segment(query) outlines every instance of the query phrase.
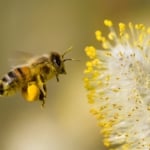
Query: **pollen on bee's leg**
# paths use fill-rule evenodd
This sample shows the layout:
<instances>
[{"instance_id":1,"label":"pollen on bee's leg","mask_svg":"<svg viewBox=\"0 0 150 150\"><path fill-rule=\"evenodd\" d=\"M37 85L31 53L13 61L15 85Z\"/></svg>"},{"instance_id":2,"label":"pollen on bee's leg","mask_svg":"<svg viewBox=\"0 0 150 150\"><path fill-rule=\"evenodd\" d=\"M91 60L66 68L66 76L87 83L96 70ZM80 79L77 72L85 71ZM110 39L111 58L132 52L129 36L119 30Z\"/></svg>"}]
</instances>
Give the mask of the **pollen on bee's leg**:
<instances>
[{"instance_id":1,"label":"pollen on bee's leg","mask_svg":"<svg viewBox=\"0 0 150 150\"><path fill-rule=\"evenodd\" d=\"M30 84L23 88L22 89L22 94L25 99L30 102L34 101L38 99L39 93L40 91L38 86L34 83L30 83Z\"/></svg>"}]
</instances>

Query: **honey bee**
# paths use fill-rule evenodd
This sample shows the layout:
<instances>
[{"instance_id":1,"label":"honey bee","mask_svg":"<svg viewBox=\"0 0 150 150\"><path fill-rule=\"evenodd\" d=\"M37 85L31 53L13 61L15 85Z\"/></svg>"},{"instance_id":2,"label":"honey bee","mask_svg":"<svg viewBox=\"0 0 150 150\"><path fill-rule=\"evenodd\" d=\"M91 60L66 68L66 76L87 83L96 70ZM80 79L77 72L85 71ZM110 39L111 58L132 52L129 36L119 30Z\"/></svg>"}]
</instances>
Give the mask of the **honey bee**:
<instances>
[{"instance_id":1,"label":"honey bee","mask_svg":"<svg viewBox=\"0 0 150 150\"><path fill-rule=\"evenodd\" d=\"M20 90L24 99L30 102L37 101L35 100L39 100L42 102L42 106L44 106L47 93L46 82L54 77L56 77L58 83L59 79L59 75L62 74L66 74L66 72L64 62L68 61L69 60L74 60L69 58L64 59L65 54L69 52L70 50L69 48L67 51L62 54L62 55L56 52L51 52L50 54L34 57L30 59L24 64L22 64L11 69L8 73L4 75L0 81L0 96L9 96L16 93L16 92Z\"/></svg>"}]
</instances>

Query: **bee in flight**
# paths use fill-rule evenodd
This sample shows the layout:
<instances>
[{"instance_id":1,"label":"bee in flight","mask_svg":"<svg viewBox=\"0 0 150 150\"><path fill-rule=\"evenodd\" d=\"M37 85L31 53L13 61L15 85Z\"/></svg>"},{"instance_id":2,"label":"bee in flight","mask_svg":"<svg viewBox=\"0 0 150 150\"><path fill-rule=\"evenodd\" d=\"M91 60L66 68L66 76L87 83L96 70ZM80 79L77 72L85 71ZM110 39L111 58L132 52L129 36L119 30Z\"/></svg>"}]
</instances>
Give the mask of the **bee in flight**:
<instances>
[{"instance_id":1,"label":"bee in flight","mask_svg":"<svg viewBox=\"0 0 150 150\"><path fill-rule=\"evenodd\" d=\"M42 101L42 106L44 106L46 97L47 96L46 81L50 80L51 78L56 77L57 81L59 81L59 75L62 74L66 74L65 65L64 67L64 62L70 60L74 60L69 58L65 59L64 57L67 52L71 50L69 49L62 55L60 55L60 54L56 52L52 52L49 54L44 55L31 58L26 63L15 67L6 74L4 75L0 81L0 96L8 96L13 94L19 90L21 90L22 95L24 99L30 102L38 100Z\"/></svg>"}]
</instances>

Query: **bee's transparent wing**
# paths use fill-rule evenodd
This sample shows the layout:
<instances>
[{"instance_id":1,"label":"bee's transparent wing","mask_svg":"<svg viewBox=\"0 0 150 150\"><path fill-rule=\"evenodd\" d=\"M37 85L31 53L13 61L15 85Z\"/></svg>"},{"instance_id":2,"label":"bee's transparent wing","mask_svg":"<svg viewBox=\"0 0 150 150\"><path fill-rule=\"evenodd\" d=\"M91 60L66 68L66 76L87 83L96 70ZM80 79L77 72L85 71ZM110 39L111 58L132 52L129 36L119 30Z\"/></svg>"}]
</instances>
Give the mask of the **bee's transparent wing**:
<instances>
[{"instance_id":1,"label":"bee's transparent wing","mask_svg":"<svg viewBox=\"0 0 150 150\"><path fill-rule=\"evenodd\" d=\"M9 61L10 66L13 67L19 65L25 64L34 57L35 57L32 53L23 51L16 51L14 52L13 52L9 58L8 63Z\"/></svg>"}]
</instances>

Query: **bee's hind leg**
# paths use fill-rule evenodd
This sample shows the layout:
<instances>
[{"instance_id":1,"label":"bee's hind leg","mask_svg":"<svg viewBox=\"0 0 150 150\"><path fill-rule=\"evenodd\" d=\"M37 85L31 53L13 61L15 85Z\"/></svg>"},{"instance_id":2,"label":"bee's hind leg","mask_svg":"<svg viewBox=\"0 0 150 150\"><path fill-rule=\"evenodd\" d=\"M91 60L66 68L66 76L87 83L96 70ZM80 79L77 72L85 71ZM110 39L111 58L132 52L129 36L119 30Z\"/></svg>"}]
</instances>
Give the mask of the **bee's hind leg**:
<instances>
[{"instance_id":1,"label":"bee's hind leg","mask_svg":"<svg viewBox=\"0 0 150 150\"><path fill-rule=\"evenodd\" d=\"M39 100L42 101L42 108L43 108L45 104L45 100L47 95L46 85L44 83L43 85L40 89Z\"/></svg>"},{"instance_id":2,"label":"bee's hind leg","mask_svg":"<svg viewBox=\"0 0 150 150\"><path fill-rule=\"evenodd\" d=\"M47 91L46 84L44 82L44 78L40 75L36 77L38 78L37 79L40 91L39 98L40 101L42 101L42 106L43 108L45 104L45 100L47 95Z\"/></svg>"},{"instance_id":3,"label":"bee's hind leg","mask_svg":"<svg viewBox=\"0 0 150 150\"><path fill-rule=\"evenodd\" d=\"M45 104L45 100L46 98L41 90L40 91L39 99L42 103L42 108L43 108Z\"/></svg>"},{"instance_id":4,"label":"bee's hind leg","mask_svg":"<svg viewBox=\"0 0 150 150\"><path fill-rule=\"evenodd\" d=\"M45 104L45 99L44 99L40 101L42 101L41 109L42 108L44 108Z\"/></svg>"},{"instance_id":5,"label":"bee's hind leg","mask_svg":"<svg viewBox=\"0 0 150 150\"><path fill-rule=\"evenodd\" d=\"M56 79L58 83L59 82L59 78L57 73L56 75Z\"/></svg>"}]
</instances>

